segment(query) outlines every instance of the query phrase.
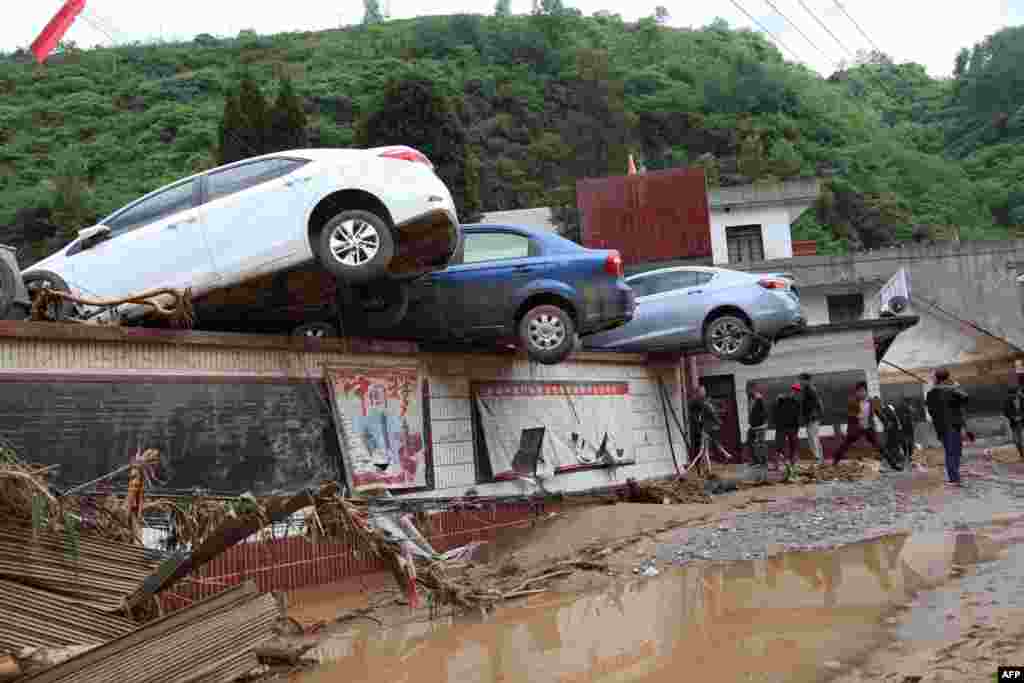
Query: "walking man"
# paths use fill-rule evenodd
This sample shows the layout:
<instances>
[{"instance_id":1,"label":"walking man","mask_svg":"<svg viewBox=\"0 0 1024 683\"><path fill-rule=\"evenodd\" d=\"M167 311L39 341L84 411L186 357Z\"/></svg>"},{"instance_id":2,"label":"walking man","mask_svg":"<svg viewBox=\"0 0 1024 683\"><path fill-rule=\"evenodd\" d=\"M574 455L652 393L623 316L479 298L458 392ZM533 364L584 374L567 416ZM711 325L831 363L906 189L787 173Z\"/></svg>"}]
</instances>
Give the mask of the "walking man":
<instances>
[{"instance_id":1,"label":"walking man","mask_svg":"<svg viewBox=\"0 0 1024 683\"><path fill-rule=\"evenodd\" d=\"M824 407L819 393L813 384L809 373L801 373L798 378L801 387L802 403L801 421L806 430L807 436L816 464L823 465L823 456L819 433L820 424L824 413Z\"/></svg>"},{"instance_id":2,"label":"walking man","mask_svg":"<svg viewBox=\"0 0 1024 683\"><path fill-rule=\"evenodd\" d=\"M927 407L937 434L942 442L945 454L945 463L947 472L948 484L961 487L960 464L962 453L962 433L964 429L964 408L968 400L967 394L951 379L949 371L941 367L934 372L934 386L926 396Z\"/></svg>"},{"instance_id":3,"label":"walking man","mask_svg":"<svg viewBox=\"0 0 1024 683\"><path fill-rule=\"evenodd\" d=\"M776 402L774 414L774 421L776 432L776 448L786 464L786 468L784 480L789 480L799 455L799 431L801 419L801 384L792 384L790 393L779 396Z\"/></svg>"},{"instance_id":4,"label":"walking man","mask_svg":"<svg viewBox=\"0 0 1024 683\"><path fill-rule=\"evenodd\" d=\"M750 454L752 465L767 469L767 457L764 451L764 438L768 414L763 388L759 385L755 384L751 386L749 400L747 443Z\"/></svg>"},{"instance_id":5,"label":"walking man","mask_svg":"<svg viewBox=\"0 0 1024 683\"><path fill-rule=\"evenodd\" d=\"M912 458L915 448L915 406L911 404L909 400L904 398L897 408L897 414L899 419L902 436L901 444L903 452L904 461L909 468L912 462Z\"/></svg>"},{"instance_id":6,"label":"walking man","mask_svg":"<svg viewBox=\"0 0 1024 683\"><path fill-rule=\"evenodd\" d=\"M1017 385L1010 387L1004 405L1004 415L1008 420L1013 440L1020 458L1024 460L1024 441L1022 441L1022 428L1024 428L1024 386L1022 386L1022 378L1019 374L1016 379Z\"/></svg>"},{"instance_id":7,"label":"walking man","mask_svg":"<svg viewBox=\"0 0 1024 683\"><path fill-rule=\"evenodd\" d=\"M880 404L878 400L868 398L868 389L866 381L857 382L854 393L848 402L847 417L847 429L846 434L833 456L833 464L837 465L852 445L862 438L866 439L881 454L880 443L874 428L873 419L880 416Z\"/></svg>"}]
</instances>

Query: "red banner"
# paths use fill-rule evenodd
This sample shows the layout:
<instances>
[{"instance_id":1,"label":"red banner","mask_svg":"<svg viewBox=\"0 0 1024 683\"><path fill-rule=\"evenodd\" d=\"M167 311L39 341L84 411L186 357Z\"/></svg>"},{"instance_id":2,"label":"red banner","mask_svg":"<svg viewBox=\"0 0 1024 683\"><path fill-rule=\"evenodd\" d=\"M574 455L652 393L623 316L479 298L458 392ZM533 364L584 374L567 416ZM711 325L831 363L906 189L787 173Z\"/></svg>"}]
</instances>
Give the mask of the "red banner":
<instances>
[{"instance_id":1,"label":"red banner","mask_svg":"<svg viewBox=\"0 0 1024 683\"><path fill-rule=\"evenodd\" d=\"M519 397L554 396L619 396L628 394L629 384L622 382L600 383L572 383L556 382L552 383L538 382L488 382L477 387L477 395L481 397Z\"/></svg>"},{"instance_id":2,"label":"red banner","mask_svg":"<svg viewBox=\"0 0 1024 683\"><path fill-rule=\"evenodd\" d=\"M86 0L67 0L31 45L31 50L39 63L43 63L67 32L78 16L85 8Z\"/></svg>"}]
</instances>

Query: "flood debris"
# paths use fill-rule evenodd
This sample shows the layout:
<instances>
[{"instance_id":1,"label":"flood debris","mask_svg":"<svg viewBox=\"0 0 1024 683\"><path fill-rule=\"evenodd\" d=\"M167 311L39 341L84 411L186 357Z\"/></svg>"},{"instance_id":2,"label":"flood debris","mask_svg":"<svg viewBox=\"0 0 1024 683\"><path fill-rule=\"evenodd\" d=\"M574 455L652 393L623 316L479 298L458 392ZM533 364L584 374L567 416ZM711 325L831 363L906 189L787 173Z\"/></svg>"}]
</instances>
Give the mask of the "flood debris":
<instances>
[{"instance_id":1,"label":"flood debris","mask_svg":"<svg viewBox=\"0 0 1024 683\"><path fill-rule=\"evenodd\" d=\"M102 643L126 634L135 628L135 623L125 617L106 613L61 595L13 581L0 580L0 614L4 615L0 623L0 652L18 653L26 649L51 649ZM26 657L19 653L19 659Z\"/></svg>"},{"instance_id":2,"label":"flood debris","mask_svg":"<svg viewBox=\"0 0 1024 683\"><path fill-rule=\"evenodd\" d=\"M146 310L145 316L166 321L173 327L189 329L193 327L195 322L195 313L190 288L183 291L166 288L150 290L120 299L100 300L79 297L69 293L47 288L41 288L36 292L30 313L30 321L87 322L65 317L68 307L65 302L82 305L90 308L115 309L119 306L130 305L144 306ZM121 317L111 316L112 324L118 324Z\"/></svg>"},{"instance_id":3,"label":"flood debris","mask_svg":"<svg viewBox=\"0 0 1024 683\"><path fill-rule=\"evenodd\" d=\"M257 648L272 638L274 625L281 615L274 596L260 593L254 583L247 582L149 623L125 635L21 680L27 683L85 683L130 681L134 683L224 683L233 681L258 667Z\"/></svg>"}]
</instances>

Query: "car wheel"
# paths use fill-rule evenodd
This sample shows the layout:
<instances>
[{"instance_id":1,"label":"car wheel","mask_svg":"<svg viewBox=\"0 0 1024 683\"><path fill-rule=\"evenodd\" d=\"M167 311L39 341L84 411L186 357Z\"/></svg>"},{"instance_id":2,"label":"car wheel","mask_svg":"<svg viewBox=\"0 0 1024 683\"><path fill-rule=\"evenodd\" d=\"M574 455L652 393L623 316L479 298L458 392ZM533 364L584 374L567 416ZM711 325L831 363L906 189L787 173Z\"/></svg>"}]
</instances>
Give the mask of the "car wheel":
<instances>
[{"instance_id":1,"label":"car wheel","mask_svg":"<svg viewBox=\"0 0 1024 683\"><path fill-rule=\"evenodd\" d=\"M58 275L49 271L37 270L23 275L23 282L33 304L40 290L47 289L67 293L71 291L66 282ZM65 320L73 317L75 312L75 306L73 302L63 299L60 303L51 304L47 311L47 319L55 321Z\"/></svg>"},{"instance_id":2,"label":"car wheel","mask_svg":"<svg viewBox=\"0 0 1024 683\"><path fill-rule=\"evenodd\" d=\"M321 321L303 324L299 326L292 331L292 336L323 339L328 338L333 338L338 336L337 330L332 323Z\"/></svg>"},{"instance_id":3,"label":"car wheel","mask_svg":"<svg viewBox=\"0 0 1024 683\"><path fill-rule=\"evenodd\" d=\"M395 327L404 320L409 308L409 288L407 283L385 280L368 286L359 287L356 293L362 309L363 320L369 330L381 330Z\"/></svg>"},{"instance_id":4,"label":"car wheel","mask_svg":"<svg viewBox=\"0 0 1024 683\"><path fill-rule=\"evenodd\" d=\"M707 323L704 335L705 348L718 359L730 361L738 360L748 355L753 343L753 336L749 327L744 320L732 315L721 315Z\"/></svg>"},{"instance_id":5,"label":"car wheel","mask_svg":"<svg viewBox=\"0 0 1024 683\"><path fill-rule=\"evenodd\" d=\"M770 354L772 346L769 342L758 338L752 344L750 352L745 356L739 359L739 362L745 365L757 365L767 359Z\"/></svg>"},{"instance_id":6,"label":"car wheel","mask_svg":"<svg viewBox=\"0 0 1024 683\"><path fill-rule=\"evenodd\" d=\"M519 338L530 359L541 364L557 364L566 359L576 346L576 334L575 325L569 313L563 308L553 305L541 305L528 310L519 323Z\"/></svg>"},{"instance_id":7,"label":"car wheel","mask_svg":"<svg viewBox=\"0 0 1024 683\"><path fill-rule=\"evenodd\" d=\"M395 248L393 234L386 220L368 211L350 210L340 213L328 221L320 233L318 241L318 258L325 269L337 278L349 284L365 283L383 276L394 255Z\"/></svg>"}]
</instances>

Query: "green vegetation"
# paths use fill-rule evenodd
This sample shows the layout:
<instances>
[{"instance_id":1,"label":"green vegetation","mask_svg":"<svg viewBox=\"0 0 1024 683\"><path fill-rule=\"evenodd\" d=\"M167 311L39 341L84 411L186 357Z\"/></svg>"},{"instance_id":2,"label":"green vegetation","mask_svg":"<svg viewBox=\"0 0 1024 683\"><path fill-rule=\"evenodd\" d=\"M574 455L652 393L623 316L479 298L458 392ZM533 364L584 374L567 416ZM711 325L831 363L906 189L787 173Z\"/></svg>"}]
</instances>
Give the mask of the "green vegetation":
<instances>
[{"instance_id":1,"label":"green vegetation","mask_svg":"<svg viewBox=\"0 0 1024 683\"><path fill-rule=\"evenodd\" d=\"M145 192L185 175L260 149L279 149L274 139L315 146L404 143L421 148L434 160L468 220L481 211L552 204L570 231L576 226L575 181L582 177L624 173L630 152L650 171L692 164L703 165L713 186L825 173L830 178L818 207L797 221L795 238L816 240L827 253L958 234L963 239L1004 238L1024 224L1024 83L1014 75L1024 56L1024 28L1009 28L960 53L954 79L934 80L918 64L899 64L873 53L826 79L784 60L778 50L757 33L731 30L722 20L699 30L668 29L665 9L633 25L608 12L585 18L558 0L544 0L534 16L508 16L508 2L495 2L495 16L460 15L387 22L377 1L365 0L365 24L344 30L260 36L248 30L232 40L203 35L186 44L143 45L83 51L69 46L42 68L16 55L0 57L0 241L24 247L23 262L41 256L81 227ZM272 108L262 98L270 92L280 93Z\"/></svg>"}]
</instances>

